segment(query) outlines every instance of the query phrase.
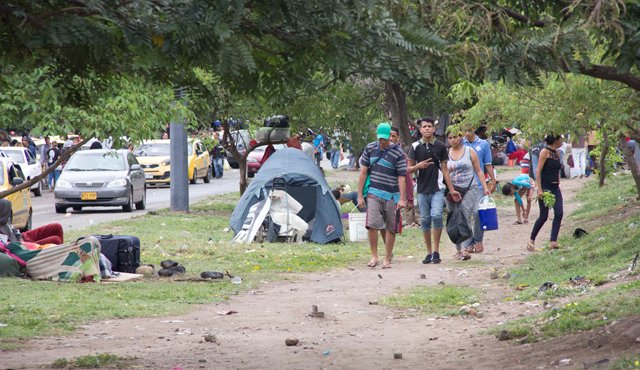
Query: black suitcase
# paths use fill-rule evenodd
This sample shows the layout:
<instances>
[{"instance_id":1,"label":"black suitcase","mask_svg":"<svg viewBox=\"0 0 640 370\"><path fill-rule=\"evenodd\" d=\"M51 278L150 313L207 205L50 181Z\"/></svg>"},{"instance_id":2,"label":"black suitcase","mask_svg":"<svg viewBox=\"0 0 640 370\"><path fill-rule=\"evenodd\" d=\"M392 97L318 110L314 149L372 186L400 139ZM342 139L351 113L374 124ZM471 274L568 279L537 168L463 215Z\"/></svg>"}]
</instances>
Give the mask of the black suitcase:
<instances>
[{"instance_id":1,"label":"black suitcase","mask_svg":"<svg viewBox=\"0 0 640 370\"><path fill-rule=\"evenodd\" d=\"M101 252L112 264L112 270L116 272L134 273L136 269L140 266L140 241L138 237L121 235L94 235L100 241L101 247Z\"/></svg>"}]
</instances>

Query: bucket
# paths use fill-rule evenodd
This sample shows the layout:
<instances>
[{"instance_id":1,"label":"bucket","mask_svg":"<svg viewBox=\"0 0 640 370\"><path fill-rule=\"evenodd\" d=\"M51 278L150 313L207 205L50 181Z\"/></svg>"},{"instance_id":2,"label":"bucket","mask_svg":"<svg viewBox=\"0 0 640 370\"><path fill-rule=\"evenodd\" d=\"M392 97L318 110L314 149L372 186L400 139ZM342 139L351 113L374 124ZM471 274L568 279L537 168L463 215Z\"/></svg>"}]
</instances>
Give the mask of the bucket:
<instances>
[{"instance_id":1,"label":"bucket","mask_svg":"<svg viewBox=\"0 0 640 370\"><path fill-rule=\"evenodd\" d=\"M481 200L478 206L478 216L480 221L480 225L484 231L497 230L498 228L498 218L496 205L493 199L488 196L484 196Z\"/></svg>"},{"instance_id":2,"label":"bucket","mask_svg":"<svg viewBox=\"0 0 640 370\"><path fill-rule=\"evenodd\" d=\"M353 211L357 209L357 207L353 207L355 208L348 214L349 228L349 239L351 242L368 241L368 231L366 228L366 213L359 213L361 212L354 213Z\"/></svg>"}]
</instances>

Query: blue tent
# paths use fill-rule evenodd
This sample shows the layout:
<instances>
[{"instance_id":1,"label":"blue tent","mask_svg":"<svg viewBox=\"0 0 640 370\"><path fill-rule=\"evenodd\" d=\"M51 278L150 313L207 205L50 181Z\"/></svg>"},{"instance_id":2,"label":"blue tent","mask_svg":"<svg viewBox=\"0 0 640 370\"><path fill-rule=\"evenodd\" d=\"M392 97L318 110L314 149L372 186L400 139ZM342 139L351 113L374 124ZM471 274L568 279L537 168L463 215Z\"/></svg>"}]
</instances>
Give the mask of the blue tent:
<instances>
[{"instance_id":1,"label":"blue tent","mask_svg":"<svg viewBox=\"0 0 640 370\"><path fill-rule=\"evenodd\" d=\"M307 235L310 240L322 244L338 240L343 236L343 228L339 210L330 188L318 166L303 151L292 148L286 148L277 151L268 158L254 178L236 206L230 220L230 226L236 234L240 231L251 207L267 197L273 186L273 179L278 178L283 178L286 184L286 191L293 197L302 204L303 208L297 215L310 225Z\"/></svg>"}]
</instances>

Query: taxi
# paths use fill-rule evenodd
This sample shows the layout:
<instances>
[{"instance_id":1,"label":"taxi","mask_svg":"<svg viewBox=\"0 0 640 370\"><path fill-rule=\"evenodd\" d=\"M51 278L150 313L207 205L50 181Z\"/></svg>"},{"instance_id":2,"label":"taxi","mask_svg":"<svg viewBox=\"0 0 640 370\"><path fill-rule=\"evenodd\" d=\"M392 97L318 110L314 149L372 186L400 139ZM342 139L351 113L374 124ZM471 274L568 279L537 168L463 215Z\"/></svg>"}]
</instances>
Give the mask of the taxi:
<instances>
[{"instance_id":1,"label":"taxi","mask_svg":"<svg viewBox=\"0 0 640 370\"><path fill-rule=\"evenodd\" d=\"M144 170L147 184L152 185L169 185L171 165L170 160L170 140L150 140L145 142L134 150L134 154ZM209 154L202 142L198 140L189 140L187 149L188 169L188 177L191 184L195 184L198 179L202 179L206 183L210 183L213 173Z\"/></svg>"},{"instance_id":2,"label":"taxi","mask_svg":"<svg viewBox=\"0 0 640 370\"><path fill-rule=\"evenodd\" d=\"M11 222L14 227L24 231L32 229L32 215L33 213L31 199L31 193L29 187L4 197L12 203L12 215ZM19 166L9 158L5 157L0 157L0 191L6 191L25 182L25 176Z\"/></svg>"}]
</instances>

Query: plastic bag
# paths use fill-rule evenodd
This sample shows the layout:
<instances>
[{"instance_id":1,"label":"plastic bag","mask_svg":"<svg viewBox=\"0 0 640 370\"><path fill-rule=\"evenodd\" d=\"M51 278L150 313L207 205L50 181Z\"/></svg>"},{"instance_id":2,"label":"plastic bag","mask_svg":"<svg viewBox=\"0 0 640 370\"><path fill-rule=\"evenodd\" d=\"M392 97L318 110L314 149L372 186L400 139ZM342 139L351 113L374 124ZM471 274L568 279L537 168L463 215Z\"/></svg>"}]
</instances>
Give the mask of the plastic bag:
<instances>
[{"instance_id":1,"label":"plastic bag","mask_svg":"<svg viewBox=\"0 0 640 370\"><path fill-rule=\"evenodd\" d=\"M466 217L462 211L462 207L458 206L454 206L452 211L447 213L447 219L446 230L449 237L451 241L455 244L459 244L469 239L473 236L473 232Z\"/></svg>"}]
</instances>

